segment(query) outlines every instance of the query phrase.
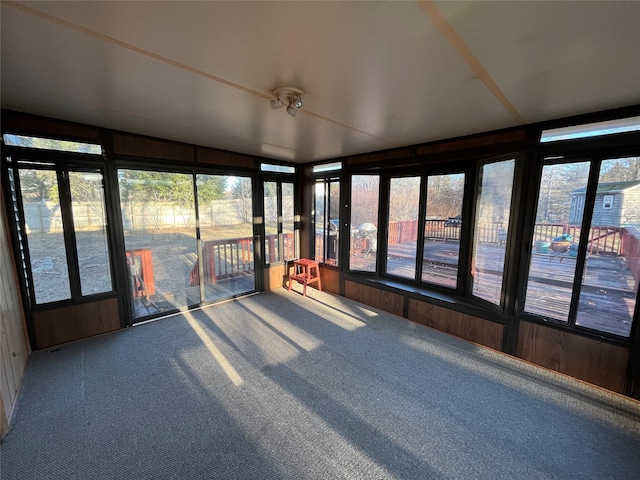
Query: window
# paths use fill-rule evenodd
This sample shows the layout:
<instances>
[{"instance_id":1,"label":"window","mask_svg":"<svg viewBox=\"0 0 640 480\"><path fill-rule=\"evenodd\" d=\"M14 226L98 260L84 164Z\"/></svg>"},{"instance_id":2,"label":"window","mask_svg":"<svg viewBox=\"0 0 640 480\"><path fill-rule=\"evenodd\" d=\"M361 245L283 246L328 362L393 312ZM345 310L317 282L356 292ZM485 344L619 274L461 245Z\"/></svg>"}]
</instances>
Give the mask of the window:
<instances>
[{"instance_id":1,"label":"window","mask_svg":"<svg viewBox=\"0 0 640 480\"><path fill-rule=\"evenodd\" d=\"M82 296L112 291L112 281L109 267L109 255L106 214L104 198L102 175L98 172L86 172L72 171L68 174L71 197L74 228L76 243L81 290Z\"/></svg>"},{"instance_id":2,"label":"window","mask_svg":"<svg viewBox=\"0 0 640 480\"><path fill-rule=\"evenodd\" d=\"M388 232L387 239L387 259L386 270L388 274L413 279L416 275L416 259L418 232L418 217L420 197L420 177L400 177L390 179Z\"/></svg>"},{"instance_id":3,"label":"window","mask_svg":"<svg viewBox=\"0 0 640 480\"><path fill-rule=\"evenodd\" d=\"M607 210L606 214L599 215L595 209L590 225L585 262L576 314L576 325L625 337L629 336L636 306L640 273L640 172L640 157L602 160L599 173L596 196L601 192L615 190L623 194L621 205Z\"/></svg>"},{"instance_id":4,"label":"window","mask_svg":"<svg viewBox=\"0 0 640 480\"><path fill-rule=\"evenodd\" d=\"M325 264L337 266L339 262L338 258L339 244L340 217L339 212L340 208L340 183L339 179L320 179L316 181L315 190L315 210L314 214L315 222L314 248L316 260Z\"/></svg>"},{"instance_id":5,"label":"window","mask_svg":"<svg viewBox=\"0 0 640 480\"><path fill-rule=\"evenodd\" d=\"M264 217L265 239L265 263L270 264L274 263L280 260L280 253L278 237L279 230L278 213L278 186L277 182L264 182Z\"/></svg>"},{"instance_id":6,"label":"window","mask_svg":"<svg viewBox=\"0 0 640 480\"><path fill-rule=\"evenodd\" d=\"M566 140L586 138L621 133L640 131L640 117L631 117L629 118L619 119L588 124L565 127L545 130L542 132L540 141L544 143Z\"/></svg>"},{"instance_id":7,"label":"window","mask_svg":"<svg viewBox=\"0 0 640 480\"><path fill-rule=\"evenodd\" d=\"M478 199L477 199L472 262L472 295L497 305L501 304L501 297L503 278L503 271L505 262L512 189L515 165L515 159L482 165L480 170Z\"/></svg>"},{"instance_id":8,"label":"window","mask_svg":"<svg viewBox=\"0 0 640 480\"><path fill-rule=\"evenodd\" d=\"M331 162L333 163L328 163L319 165L315 165L312 169L313 173L319 173L332 171L339 170L343 167L341 162Z\"/></svg>"},{"instance_id":9,"label":"window","mask_svg":"<svg viewBox=\"0 0 640 480\"><path fill-rule=\"evenodd\" d=\"M457 286L460 239L462 223L462 209L464 193L465 174L434 175L427 177L426 216L424 234L424 247L422 281L453 288Z\"/></svg>"},{"instance_id":10,"label":"window","mask_svg":"<svg viewBox=\"0 0 640 480\"><path fill-rule=\"evenodd\" d=\"M17 220L25 226L24 233L18 225L18 240L23 254L26 283L32 303L38 305L112 291L111 265L107 234L106 212L103 187L103 177L100 170L92 169L85 170L34 161L16 162L16 169L10 171L11 187L15 192L14 208Z\"/></svg>"},{"instance_id":11,"label":"window","mask_svg":"<svg viewBox=\"0 0 640 480\"><path fill-rule=\"evenodd\" d=\"M71 292L67 253L65 243L61 206L59 195L58 179L56 171L29 169L19 169L20 191L22 199L23 217L26 228L35 303L40 304L67 299L71 299Z\"/></svg>"},{"instance_id":12,"label":"window","mask_svg":"<svg viewBox=\"0 0 640 480\"><path fill-rule=\"evenodd\" d=\"M12 146L49 150L61 151L99 155L103 152L99 144L92 144L77 142L19 135L4 134L3 137L5 145Z\"/></svg>"},{"instance_id":13,"label":"window","mask_svg":"<svg viewBox=\"0 0 640 480\"><path fill-rule=\"evenodd\" d=\"M282 182L281 186L282 196L282 221L283 251L285 261L297 258L296 250L297 240L297 236L295 228L294 199L294 184L290 182Z\"/></svg>"},{"instance_id":14,"label":"window","mask_svg":"<svg viewBox=\"0 0 640 480\"><path fill-rule=\"evenodd\" d=\"M286 173L291 174L295 173L295 167L291 166L273 164L261 163L261 171L267 172L282 173Z\"/></svg>"},{"instance_id":15,"label":"window","mask_svg":"<svg viewBox=\"0 0 640 480\"><path fill-rule=\"evenodd\" d=\"M295 205L294 186L293 182L271 181L263 182L264 190L264 201L263 205L264 211L265 245L264 249L265 263L270 264L283 260L288 260L297 258L298 231L296 225L294 210Z\"/></svg>"},{"instance_id":16,"label":"window","mask_svg":"<svg viewBox=\"0 0 640 480\"><path fill-rule=\"evenodd\" d=\"M376 258L378 239L378 208L380 179L378 175L353 175L351 189L351 221L350 244L350 269L356 271L375 272L377 268Z\"/></svg>"},{"instance_id":17,"label":"window","mask_svg":"<svg viewBox=\"0 0 640 480\"><path fill-rule=\"evenodd\" d=\"M544 165L540 183L524 307L525 312L567 324L628 338L635 312L640 268L640 233L637 228L640 221L640 210L635 191L640 184L640 156L601 161L577 161ZM599 166L597 185L589 185L590 170ZM587 215L584 206L589 204L593 205L587 231L583 214Z\"/></svg>"},{"instance_id":18,"label":"window","mask_svg":"<svg viewBox=\"0 0 640 480\"><path fill-rule=\"evenodd\" d=\"M540 182L528 275L524 311L563 322L568 322L572 297L572 292L576 270L577 249L580 239L583 210L586 188L589 176L590 161L543 165Z\"/></svg>"}]
</instances>

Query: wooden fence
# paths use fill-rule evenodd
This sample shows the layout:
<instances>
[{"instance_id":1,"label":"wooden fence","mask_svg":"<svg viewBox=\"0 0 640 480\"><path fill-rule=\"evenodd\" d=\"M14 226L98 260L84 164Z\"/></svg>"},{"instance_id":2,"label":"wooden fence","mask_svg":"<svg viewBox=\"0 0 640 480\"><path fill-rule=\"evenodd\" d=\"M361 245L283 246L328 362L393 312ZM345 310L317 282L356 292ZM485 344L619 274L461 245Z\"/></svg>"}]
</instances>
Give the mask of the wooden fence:
<instances>
[{"instance_id":1,"label":"wooden fence","mask_svg":"<svg viewBox=\"0 0 640 480\"><path fill-rule=\"evenodd\" d=\"M388 245L394 245L417 240L418 234L418 220L412 220L410 221L389 222Z\"/></svg>"},{"instance_id":2,"label":"wooden fence","mask_svg":"<svg viewBox=\"0 0 640 480\"><path fill-rule=\"evenodd\" d=\"M621 240L620 253L626 261L627 268L630 270L637 285L640 280L640 233L635 227L627 227L622 229Z\"/></svg>"}]
</instances>

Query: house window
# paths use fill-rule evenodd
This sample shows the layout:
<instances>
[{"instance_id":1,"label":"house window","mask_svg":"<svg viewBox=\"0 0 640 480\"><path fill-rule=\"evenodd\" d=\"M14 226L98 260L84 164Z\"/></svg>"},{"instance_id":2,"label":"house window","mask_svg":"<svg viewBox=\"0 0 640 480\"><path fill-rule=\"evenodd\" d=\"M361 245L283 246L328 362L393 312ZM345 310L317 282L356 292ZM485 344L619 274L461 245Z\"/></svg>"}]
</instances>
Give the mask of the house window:
<instances>
[{"instance_id":1,"label":"house window","mask_svg":"<svg viewBox=\"0 0 640 480\"><path fill-rule=\"evenodd\" d=\"M416 260L418 233L418 216L420 200L420 191L421 177L399 177L390 179L389 210L387 242L387 259L386 270L388 274L413 279L416 275Z\"/></svg>"},{"instance_id":2,"label":"house window","mask_svg":"<svg viewBox=\"0 0 640 480\"><path fill-rule=\"evenodd\" d=\"M576 267L577 248L579 244L584 202L584 196L589 178L590 161L544 165L540 181L534 229L531 241L532 249L529 264L524 310L529 313L567 323L569 318ZM575 192L581 195L570 195Z\"/></svg>"},{"instance_id":3,"label":"house window","mask_svg":"<svg viewBox=\"0 0 640 480\"><path fill-rule=\"evenodd\" d=\"M544 143L576 139L581 139L621 133L640 131L640 116L625 118L587 124L544 130L541 135L540 142Z\"/></svg>"},{"instance_id":4,"label":"house window","mask_svg":"<svg viewBox=\"0 0 640 480\"><path fill-rule=\"evenodd\" d=\"M4 145L45 150L59 151L90 154L97 155L101 155L102 149L99 144L92 144L86 143L29 136L9 134L3 134Z\"/></svg>"},{"instance_id":5,"label":"house window","mask_svg":"<svg viewBox=\"0 0 640 480\"><path fill-rule=\"evenodd\" d=\"M335 178L333 179L317 179L315 187L315 208L314 212L315 226L314 244L315 258L318 261L330 265L338 266L339 262L338 253L339 249L340 217L339 213L340 199L340 180Z\"/></svg>"},{"instance_id":6,"label":"house window","mask_svg":"<svg viewBox=\"0 0 640 480\"><path fill-rule=\"evenodd\" d=\"M265 163L261 163L260 167L262 172L284 173L291 174L295 173L295 167L291 166Z\"/></svg>"},{"instance_id":7,"label":"house window","mask_svg":"<svg viewBox=\"0 0 640 480\"><path fill-rule=\"evenodd\" d=\"M271 264L283 260L289 260L297 257L298 230L296 230L294 208L294 186L293 182L273 181L267 181L263 182L264 190L264 201L263 205L264 211L265 244L264 248L265 264Z\"/></svg>"},{"instance_id":8,"label":"house window","mask_svg":"<svg viewBox=\"0 0 640 480\"><path fill-rule=\"evenodd\" d=\"M424 232L424 245L422 281L453 288L457 287L460 238L462 227L462 209L464 194L465 175L460 173L441 175L432 175L427 177L426 218Z\"/></svg>"},{"instance_id":9,"label":"house window","mask_svg":"<svg viewBox=\"0 0 640 480\"><path fill-rule=\"evenodd\" d=\"M378 223L379 191L380 179L379 175L353 175L351 189L351 223L350 246L350 269L356 271L375 272L377 268Z\"/></svg>"},{"instance_id":10,"label":"house window","mask_svg":"<svg viewBox=\"0 0 640 480\"><path fill-rule=\"evenodd\" d=\"M72 298L71 293L67 253L65 247L64 232L59 194L58 179L55 171L28 169L19 170L20 190L23 209L24 222L26 226L28 247L34 292L35 304L40 304Z\"/></svg>"},{"instance_id":11,"label":"house window","mask_svg":"<svg viewBox=\"0 0 640 480\"><path fill-rule=\"evenodd\" d=\"M23 163L15 162L16 168L9 171L10 184L16 195L12 195L18 222L20 249L23 253L23 268L29 296L33 305L38 305L113 291L111 265L106 230L106 214L102 173L100 169L70 167L32 161Z\"/></svg>"},{"instance_id":12,"label":"house window","mask_svg":"<svg viewBox=\"0 0 640 480\"><path fill-rule=\"evenodd\" d=\"M590 225L584 260L584 267L577 304L575 325L624 337L629 337L636 308L636 300L638 295L640 244L640 204L636 188L640 181L640 157L630 157L603 160L600 167L597 190L615 188L626 189L621 217L615 218L608 212L608 224L603 225L603 219L596 217L595 212Z\"/></svg>"},{"instance_id":13,"label":"house window","mask_svg":"<svg viewBox=\"0 0 640 480\"><path fill-rule=\"evenodd\" d=\"M613 195L604 195L603 200L602 208L605 209L611 209L613 205L613 201L614 197Z\"/></svg>"},{"instance_id":14,"label":"house window","mask_svg":"<svg viewBox=\"0 0 640 480\"><path fill-rule=\"evenodd\" d=\"M282 226L283 252L284 260L291 260L297 258L297 232L295 226L294 199L294 184L290 182L282 182L281 185L282 207Z\"/></svg>"},{"instance_id":15,"label":"house window","mask_svg":"<svg viewBox=\"0 0 640 480\"><path fill-rule=\"evenodd\" d=\"M341 162L332 162L330 163L322 164L313 166L312 170L314 174L315 173L320 173L334 171L339 170L343 167Z\"/></svg>"},{"instance_id":16,"label":"house window","mask_svg":"<svg viewBox=\"0 0 640 480\"><path fill-rule=\"evenodd\" d=\"M640 182L640 157L558 163L548 162L543 168L540 183L525 297L524 312L573 327L578 327L628 338L635 313L638 290L638 259L640 255L640 234L634 221L640 220L640 210L632 192ZM625 195L621 214L612 210L612 194L602 195L603 203L612 211L604 212L593 199L613 189L624 190L632 195ZM594 168L600 168L596 185L589 185L590 171ZM570 197L580 201L569 202ZM591 211L584 206L593 205ZM571 218L573 222L566 222L566 218Z\"/></svg>"},{"instance_id":17,"label":"house window","mask_svg":"<svg viewBox=\"0 0 640 480\"><path fill-rule=\"evenodd\" d=\"M477 199L473 246L472 267L472 295L497 305L501 304L503 273L506 256L506 244L510 215L511 201L515 164L515 160L511 159L483 165L480 170L479 185L479 195Z\"/></svg>"}]
</instances>

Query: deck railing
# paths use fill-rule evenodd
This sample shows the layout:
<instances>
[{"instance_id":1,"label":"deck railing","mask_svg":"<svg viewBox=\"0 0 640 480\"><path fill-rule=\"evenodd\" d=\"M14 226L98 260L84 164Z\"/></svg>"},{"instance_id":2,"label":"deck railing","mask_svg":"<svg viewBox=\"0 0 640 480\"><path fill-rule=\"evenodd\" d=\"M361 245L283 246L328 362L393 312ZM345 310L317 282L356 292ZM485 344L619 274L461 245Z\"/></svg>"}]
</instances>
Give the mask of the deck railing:
<instances>
[{"instance_id":1,"label":"deck railing","mask_svg":"<svg viewBox=\"0 0 640 480\"><path fill-rule=\"evenodd\" d=\"M589 233L588 251L590 254L611 255L621 255L621 239L624 228L607 226L592 226ZM535 225L534 236L534 241L545 241L550 242L555 238L561 235L569 234L573 237L573 241L577 243L580 238L581 228L577 226L565 224L557 224L539 223Z\"/></svg>"},{"instance_id":2,"label":"deck railing","mask_svg":"<svg viewBox=\"0 0 640 480\"><path fill-rule=\"evenodd\" d=\"M203 241L202 246L202 260L205 283L213 284L219 280L253 272L255 268L253 250L253 238L249 237ZM270 262L277 257L278 245L278 234L265 235L267 260ZM283 244L285 259L295 259L295 241L293 233L283 233ZM190 273L190 284L194 286L199 285L200 279L198 262L196 260Z\"/></svg>"},{"instance_id":3,"label":"deck railing","mask_svg":"<svg viewBox=\"0 0 640 480\"><path fill-rule=\"evenodd\" d=\"M460 224L452 224L446 220L426 220L425 225L425 240L460 240Z\"/></svg>"},{"instance_id":4,"label":"deck railing","mask_svg":"<svg viewBox=\"0 0 640 480\"><path fill-rule=\"evenodd\" d=\"M252 237L230 239L212 240L204 241L202 245L202 260L205 283L214 284L219 280L247 273L253 272L254 268L253 241ZM190 284L193 286L199 285L200 279L198 262L196 261L190 273Z\"/></svg>"},{"instance_id":5,"label":"deck railing","mask_svg":"<svg viewBox=\"0 0 640 480\"><path fill-rule=\"evenodd\" d=\"M205 275L205 282L213 283L217 280L231 277L245 273L254 272L253 237L216 240L203 241L203 267ZM626 228L595 226L590 229L589 254L601 254L616 255L625 257L636 281L640 280L640 233L634 228ZM425 226L425 240L460 240L460 226L452 224L447 220L427 220ZM549 241L558 236L565 234L571 234L576 242L579 238L581 227L564 224L555 224L539 223L534 227L534 241ZM399 222L389 222L389 230L388 245L394 245L418 240L418 224L417 220ZM507 239L501 223L480 225L477 230L478 238L480 242L501 244ZM265 235L267 261L277 258L278 244L278 234ZM284 242L283 249L286 260L295 258L295 239L293 233L284 233L282 237ZM367 249L367 238L353 237L352 249ZM196 261L190 274L191 285L199 285L199 269ZM316 235L316 256L320 251L321 239Z\"/></svg>"}]
</instances>

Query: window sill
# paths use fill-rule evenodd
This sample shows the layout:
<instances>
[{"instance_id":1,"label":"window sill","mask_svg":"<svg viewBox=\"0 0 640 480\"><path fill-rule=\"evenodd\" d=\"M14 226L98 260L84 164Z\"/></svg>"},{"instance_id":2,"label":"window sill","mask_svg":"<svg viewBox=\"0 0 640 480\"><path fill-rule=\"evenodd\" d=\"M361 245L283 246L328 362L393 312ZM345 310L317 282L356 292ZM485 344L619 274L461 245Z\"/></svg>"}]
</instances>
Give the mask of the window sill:
<instances>
[{"instance_id":1,"label":"window sill","mask_svg":"<svg viewBox=\"0 0 640 480\"><path fill-rule=\"evenodd\" d=\"M414 285L408 284L387 278L375 278L360 276L352 276L348 275L344 278L351 281L399 294L411 299L419 300L466 314L505 325L510 325L510 319L496 311L487 308L471 300L462 297L454 293L443 292L430 289L420 285Z\"/></svg>"}]
</instances>

